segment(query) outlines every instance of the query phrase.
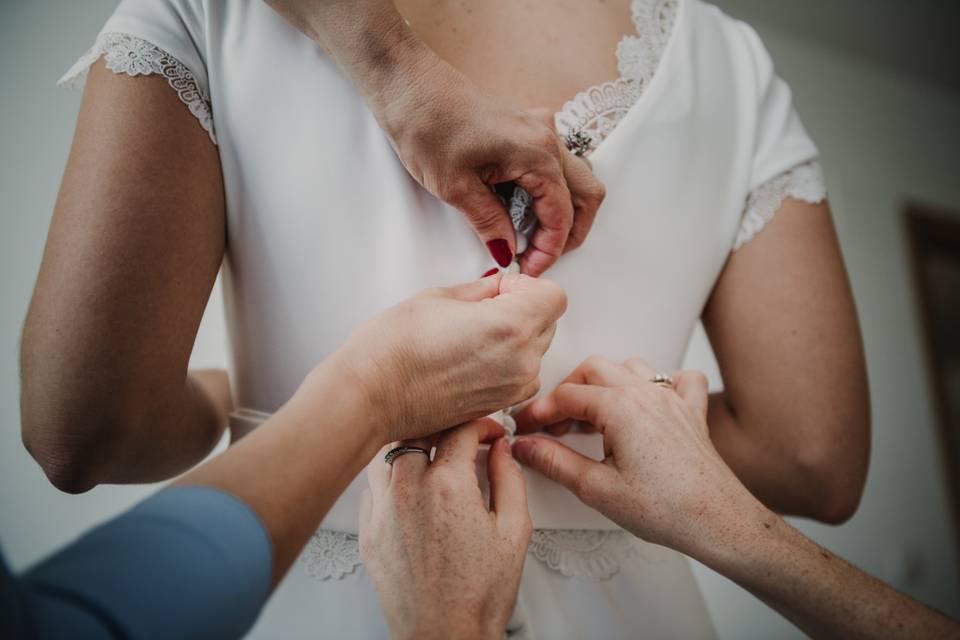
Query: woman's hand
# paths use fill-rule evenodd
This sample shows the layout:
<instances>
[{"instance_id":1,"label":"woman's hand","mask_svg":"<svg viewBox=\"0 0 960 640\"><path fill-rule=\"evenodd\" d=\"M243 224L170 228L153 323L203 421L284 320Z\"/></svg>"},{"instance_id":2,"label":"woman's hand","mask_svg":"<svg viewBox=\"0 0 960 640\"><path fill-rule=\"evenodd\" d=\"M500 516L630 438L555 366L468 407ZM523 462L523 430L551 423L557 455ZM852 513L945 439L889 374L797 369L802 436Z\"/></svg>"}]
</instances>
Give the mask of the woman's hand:
<instances>
[{"instance_id":1,"label":"woman's hand","mask_svg":"<svg viewBox=\"0 0 960 640\"><path fill-rule=\"evenodd\" d=\"M512 457L501 426L487 418L447 431L439 440L434 461L414 452L395 459L392 468L379 455L369 466L370 489L362 496L360 522L360 552L377 592L393 638L501 638L515 602L526 550L533 529L527 508L524 481ZM475 467L479 443L494 441L487 460L491 499L488 511L479 487Z\"/></svg>"},{"instance_id":2,"label":"woman's hand","mask_svg":"<svg viewBox=\"0 0 960 640\"><path fill-rule=\"evenodd\" d=\"M268 4L301 31L322 45L349 77L381 125L409 173L432 194L462 211L500 266L508 266L517 249L515 234L508 212L490 187L503 182L516 182L534 197L533 209L540 223L520 261L522 273L538 277L563 254L579 246L587 235L606 192L586 162L570 153L553 129L551 115L515 110L486 96L457 70L437 56L407 25L389 0L306 2L298 0L267 0Z\"/></svg>"},{"instance_id":3,"label":"woman's hand","mask_svg":"<svg viewBox=\"0 0 960 640\"><path fill-rule=\"evenodd\" d=\"M431 289L384 312L359 327L343 347L320 366L333 367L352 379L383 429L381 443L427 435L488 414L532 397L539 389L540 360L553 339L557 320L566 309L566 296L560 287L549 281L526 276L498 274L456 287Z\"/></svg>"},{"instance_id":4,"label":"woman's hand","mask_svg":"<svg viewBox=\"0 0 960 640\"><path fill-rule=\"evenodd\" d=\"M390 101L373 110L408 172L433 195L462 211L501 268L508 265L517 249L515 235L508 212L490 186L513 181L533 196L533 209L540 223L520 259L521 272L534 276L542 274L563 254L580 246L587 236L606 191L585 161L571 153L554 131L552 114L545 111L522 111L508 107L482 93L458 71L431 52L424 52L425 61L418 61L413 77L400 82Z\"/></svg>"},{"instance_id":5,"label":"woman's hand","mask_svg":"<svg viewBox=\"0 0 960 640\"><path fill-rule=\"evenodd\" d=\"M603 434L605 458L601 463L585 457L552 439L536 437L518 439L513 445L517 459L567 487L585 503L641 538L692 554L695 550L722 535L725 522L743 509L753 512L764 509L741 484L719 456L709 438L706 420L708 394L706 378L698 372L686 371L673 374L675 388L666 388L650 381L656 373L643 361L636 358L619 365L601 358L590 358L579 366L555 391L532 402L515 416L519 428L526 429L574 420L586 422Z\"/></svg>"}]
</instances>

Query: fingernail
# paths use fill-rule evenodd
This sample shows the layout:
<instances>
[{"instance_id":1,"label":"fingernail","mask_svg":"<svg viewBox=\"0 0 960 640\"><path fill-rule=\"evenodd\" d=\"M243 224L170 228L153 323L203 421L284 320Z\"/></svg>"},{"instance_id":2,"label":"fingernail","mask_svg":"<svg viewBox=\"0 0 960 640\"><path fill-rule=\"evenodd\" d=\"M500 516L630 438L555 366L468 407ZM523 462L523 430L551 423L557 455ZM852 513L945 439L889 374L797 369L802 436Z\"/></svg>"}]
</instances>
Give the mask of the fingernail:
<instances>
[{"instance_id":1,"label":"fingernail","mask_svg":"<svg viewBox=\"0 0 960 640\"><path fill-rule=\"evenodd\" d=\"M503 239L496 239L486 243L489 251L494 259L500 267L507 267L512 261L513 257L507 241Z\"/></svg>"},{"instance_id":2,"label":"fingernail","mask_svg":"<svg viewBox=\"0 0 960 640\"><path fill-rule=\"evenodd\" d=\"M529 439L522 438L514 440L511 449L514 457L521 461L527 461L531 458L535 443Z\"/></svg>"},{"instance_id":3,"label":"fingernail","mask_svg":"<svg viewBox=\"0 0 960 640\"><path fill-rule=\"evenodd\" d=\"M492 268L484 273L481 277L481 278L485 278L493 275L499 272L499 268L494 267L496 268Z\"/></svg>"}]
</instances>

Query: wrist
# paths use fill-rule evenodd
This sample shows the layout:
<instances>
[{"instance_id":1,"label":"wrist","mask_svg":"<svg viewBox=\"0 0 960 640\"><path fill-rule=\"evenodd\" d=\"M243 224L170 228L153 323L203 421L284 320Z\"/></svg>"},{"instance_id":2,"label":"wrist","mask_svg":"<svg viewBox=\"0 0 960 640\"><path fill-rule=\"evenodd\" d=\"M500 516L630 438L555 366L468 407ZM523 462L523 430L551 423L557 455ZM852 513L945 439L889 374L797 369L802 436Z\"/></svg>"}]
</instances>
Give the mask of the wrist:
<instances>
[{"instance_id":1,"label":"wrist","mask_svg":"<svg viewBox=\"0 0 960 640\"><path fill-rule=\"evenodd\" d=\"M705 510L701 517L701 528L691 541L688 549L683 552L722 574L735 573L740 565L753 563L758 554L763 554L765 548L787 525L779 515L771 511L738 482L736 486L722 492L728 497L717 503L713 508Z\"/></svg>"},{"instance_id":2,"label":"wrist","mask_svg":"<svg viewBox=\"0 0 960 640\"><path fill-rule=\"evenodd\" d=\"M349 405L362 414L360 426L378 448L393 440L391 427L399 421L397 382L399 378L391 361L384 357L372 357L369 353L370 349L364 347L358 348L351 339L342 347L330 355L310 373L318 379L333 379L337 393L343 394Z\"/></svg>"},{"instance_id":3,"label":"wrist","mask_svg":"<svg viewBox=\"0 0 960 640\"><path fill-rule=\"evenodd\" d=\"M338 358L330 356L315 367L306 377L291 401L313 415L325 415L331 423L335 421L345 426L357 441L357 445L362 451L364 460L370 460L385 442L380 414L366 390L365 385L350 368L343 365Z\"/></svg>"},{"instance_id":4,"label":"wrist","mask_svg":"<svg viewBox=\"0 0 960 640\"><path fill-rule=\"evenodd\" d=\"M334 3L311 20L307 30L317 41L321 43L362 94L371 109L377 117L403 88L419 76L432 60L439 60L430 48L416 35L396 9L391 0L368 0L364 2L346 2Z\"/></svg>"},{"instance_id":5,"label":"wrist","mask_svg":"<svg viewBox=\"0 0 960 640\"><path fill-rule=\"evenodd\" d=\"M731 557L743 558L744 548L758 529L767 532L780 517L771 511L762 503L730 472L729 477L712 483L713 495L704 498L691 513L690 524L682 544L677 546L678 550L708 565L724 562Z\"/></svg>"}]
</instances>

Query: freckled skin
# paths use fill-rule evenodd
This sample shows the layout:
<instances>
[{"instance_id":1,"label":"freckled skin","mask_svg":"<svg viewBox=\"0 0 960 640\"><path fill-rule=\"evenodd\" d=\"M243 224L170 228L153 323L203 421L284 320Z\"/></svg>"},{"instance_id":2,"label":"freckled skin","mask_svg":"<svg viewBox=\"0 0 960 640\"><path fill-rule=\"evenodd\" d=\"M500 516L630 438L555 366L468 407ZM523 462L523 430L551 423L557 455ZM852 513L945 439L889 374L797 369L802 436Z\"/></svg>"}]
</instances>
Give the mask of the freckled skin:
<instances>
[{"instance_id":1,"label":"freckled skin","mask_svg":"<svg viewBox=\"0 0 960 640\"><path fill-rule=\"evenodd\" d=\"M360 551L377 592L392 634L396 638L501 638L514 605L527 546L532 529L526 503L523 478L512 459L501 426L487 418L453 430L441 437L433 463L428 463L425 457L408 455L397 459L392 468L376 460L370 467L370 492L363 497L360 524ZM495 439L488 457L488 471L491 481L491 510L487 509L474 471L479 442Z\"/></svg>"},{"instance_id":2,"label":"freckled skin","mask_svg":"<svg viewBox=\"0 0 960 640\"><path fill-rule=\"evenodd\" d=\"M706 421L709 403L705 376L696 372L677 372L673 390L651 383L654 371L637 358L619 366L596 357L585 361L559 388L528 405L516 418L518 427L544 426L572 419L589 422L603 434L606 457L601 463L584 457L555 441L528 437L515 441L514 452L521 461L572 490L579 498L639 537L686 553L746 588L815 638L960 638L958 624L858 570L806 538L753 496L723 461L712 443Z\"/></svg>"}]
</instances>

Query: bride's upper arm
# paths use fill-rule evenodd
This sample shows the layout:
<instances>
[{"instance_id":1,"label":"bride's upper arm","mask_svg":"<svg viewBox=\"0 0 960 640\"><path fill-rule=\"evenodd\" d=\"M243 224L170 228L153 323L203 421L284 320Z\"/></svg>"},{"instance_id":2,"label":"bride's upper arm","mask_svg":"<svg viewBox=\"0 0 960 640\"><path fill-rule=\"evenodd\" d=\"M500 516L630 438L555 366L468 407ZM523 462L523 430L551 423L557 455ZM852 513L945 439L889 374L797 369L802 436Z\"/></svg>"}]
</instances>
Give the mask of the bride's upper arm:
<instances>
[{"instance_id":1,"label":"bride's upper arm","mask_svg":"<svg viewBox=\"0 0 960 640\"><path fill-rule=\"evenodd\" d=\"M789 457L816 476L835 478L855 496L860 496L867 467L869 443L869 403L862 342L852 295L827 201L812 204L799 199L785 198L774 215L757 234L731 254L705 310L703 321L719 364L725 389L724 399L741 426L769 452Z\"/></svg>"},{"instance_id":2,"label":"bride's upper arm","mask_svg":"<svg viewBox=\"0 0 960 640\"><path fill-rule=\"evenodd\" d=\"M44 466L68 465L104 437L122 437L111 429L138 423L161 407L170 394L182 393L190 352L202 314L223 257L225 241L224 198L219 156L210 136L161 74L134 76L110 72L101 59L89 73L73 143L55 209L34 294L24 328L22 348L22 406L24 441Z\"/></svg>"}]
</instances>

